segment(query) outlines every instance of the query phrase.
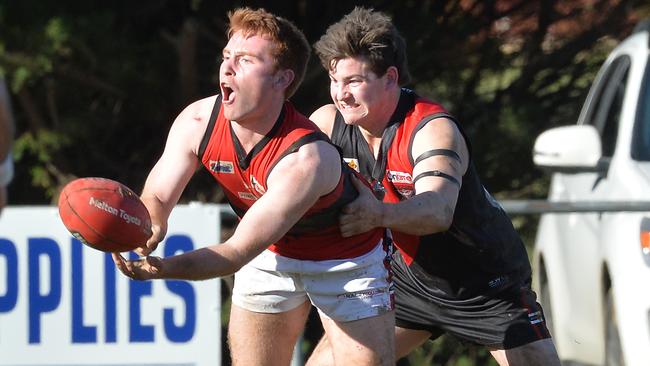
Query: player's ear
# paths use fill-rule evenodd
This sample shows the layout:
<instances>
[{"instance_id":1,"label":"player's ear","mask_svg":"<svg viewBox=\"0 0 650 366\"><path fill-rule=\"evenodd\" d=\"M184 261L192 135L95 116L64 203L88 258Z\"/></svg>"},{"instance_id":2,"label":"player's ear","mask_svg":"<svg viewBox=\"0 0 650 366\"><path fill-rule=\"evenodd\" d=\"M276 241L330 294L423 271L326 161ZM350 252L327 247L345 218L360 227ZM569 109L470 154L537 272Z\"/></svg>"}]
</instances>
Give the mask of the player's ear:
<instances>
[{"instance_id":1,"label":"player's ear","mask_svg":"<svg viewBox=\"0 0 650 366\"><path fill-rule=\"evenodd\" d=\"M287 69L282 69L277 71L275 77L274 81L274 85L278 87L278 88L285 89L289 87L294 79L295 76L293 70Z\"/></svg>"},{"instance_id":2,"label":"player's ear","mask_svg":"<svg viewBox=\"0 0 650 366\"><path fill-rule=\"evenodd\" d=\"M391 87L399 83L399 73L396 67L394 66L389 66L385 74L387 85Z\"/></svg>"}]
</instances>

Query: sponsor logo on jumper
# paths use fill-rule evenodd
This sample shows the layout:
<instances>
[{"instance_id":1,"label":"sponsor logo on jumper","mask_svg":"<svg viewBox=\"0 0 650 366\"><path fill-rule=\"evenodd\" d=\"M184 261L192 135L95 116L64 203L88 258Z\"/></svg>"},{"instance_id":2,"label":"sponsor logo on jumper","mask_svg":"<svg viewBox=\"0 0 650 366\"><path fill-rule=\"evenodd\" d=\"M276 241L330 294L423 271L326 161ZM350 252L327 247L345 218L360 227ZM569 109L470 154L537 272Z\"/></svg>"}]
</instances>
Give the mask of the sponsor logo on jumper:
<instances>
[{"instance_id":1,"label":"sponsor logo on jumper","mask_svg":"<svg viewBox=\"0 0 650 366\"><path fill-rule=\"evenodd\" d=\"M96 208L104 211L110 214L120 218L127 222L127 224L133 224L141 227L141 220L137 217L133 216L129 214L125 211L121 209L114 208L107 203L101 200L97 199L91 196L88 204Z\"/></svg>"},{"instance_id":2,"label":"sponsor logo on jumper","mask_svg":"<svg viewBox=\"0 0 650 366\"><path fill-rule=\"evenodd\" d=\"M543 322L543 319L540 311L535 311L537 312L529 313L528 316L529 320L532 325L537 324Z\"/></svg>"},{"instance_id":3,"label":"sponsor logo on jumper","mask_svg":"<svg viewBox=\"0 0 650 366\"><path fill-rule=\"evenodd\" d=\"M377 296L384 293L386 291L382 289L369 289L367 290L360 291L354 292L341 294L337 296L338 298L343 299L364 298L368 298L372 297Z\"/></svg>"},{"instance_id":4,"label":"sponsor logo on jumper","mask_svg":"<svg viewBox=\"0 0 650 366\"><path fill-rule=\"evenodd\" d=\"M253 189L261 194L263 194L265 193L265 189L264 188L256 179L253 175L250 175L250 179Z\"/></svg>"},{"instance_id":5,"label":"sponsor logo on jumper","mask_svg":"<svg viewBox=\"0 0 650 366\"><path fill-rule=\"evenodd\" d=\"M238 192L238 196L243 199L250 200L257 200L257 197L251 193L249 192Z\"/></svg>"},{"instance_id":6,"label":"sponsor logo on jumper","mask_svg":"<svg viewBox=\"0 0 650 366\"><path fill-rule=\"evenodd\" d=\"M500 276L489 281L488 284L489 287L494 288L499 287L503 285L508 282L508 276Z\"/></svg>"},{"instance_id":7,"label":"sponsor logo on jumper","mask_svg":"<svg viewBox=\"0 0 650 366\"><path fill-rule=\"evenodd\" d=\"M360 172L359 167L358 159L354 158L343 158L344 162L351 168L358 172Z\"/></svg>"},{"instance_id":8,"label":"sponsor logo on jumper","mask_svg":"<svg viewBox=\"0 0 650 366\"><path fill-rule=\"evenodd\" d=\"M406 183L411 184L412 182L412 175L406 172L392 171L388 170L390 171L387 171L387 176L388 180L394 183Z\"/></svg>"},{"instance_id":9,"label":"sponsor logo on jumper","mask_svg":"<svg viewBox=\"0 0 650 366\"><path fill-rule=\"evenodd\" d=\"M233 162L227 161L218 161L210 160L209 163L210 171L217 173L232 174L234 174L234 166Z\"/></svg>"}]
</instances>

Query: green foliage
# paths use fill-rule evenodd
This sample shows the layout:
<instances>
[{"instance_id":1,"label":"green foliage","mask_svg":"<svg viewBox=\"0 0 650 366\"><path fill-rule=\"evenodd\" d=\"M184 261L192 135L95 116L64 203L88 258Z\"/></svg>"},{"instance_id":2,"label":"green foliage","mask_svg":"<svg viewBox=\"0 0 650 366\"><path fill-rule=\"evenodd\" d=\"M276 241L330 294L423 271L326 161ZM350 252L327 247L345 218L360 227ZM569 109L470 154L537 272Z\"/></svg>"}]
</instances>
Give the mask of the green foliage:
<instances>
[{"instance_id":1,"label":"green foliage","mask_svg":"<svg viewBox=\"0 0 650 366\"><path fill-rule=\"evenodd\" d=\"M66 136L59 132L43 129L33 132L27 132L21 135L15 142L13 152L16 160L19 164L25 155L35 156L36 164L31 164L31 185L45 190L49 196L53 195L57 185L57 176L59 173L56 167L52 165L53 157L65 146L70 144L71 140Z\"/></svg>"},{"instance_id":2,"label":"green foliage","mask_svg":"<svg viewBox=\"0 0 650 366\"><path fill-rule=\"evenodd\" d=\"M39 163L46 163L52 160L52 153L60 150L62 146L69 144L69 139L65 136L57 132L45 130L39 130L34 134L27 132L15 141L14 153L16 158L19 162L23 154L29 153L35 155Z\"/></svg>"},{"instance_id":3,"label":"green foliage","mask_svg":"<svg viewBox=\"0 0 650 366\"><path fill-rule=\"evenodd\" d=\"M57 190L70 179L80 176L101 176L116 179L137 190L163 148L168 129L176 115L190 102L218 91L218 60L225 41L226 12L240 5L262 7L295 21L313 44L328 26L357 5L372 7L390 14L407 41L414 90L446 105L459 120L472 142L473 158L487 188L501 198L544 198L549 179L532 166L531 149L535 137L546 128L574 122L592 79L611 48L629 33L638 17L650 15L648 5L639 1L573 0L557 2L454 0L319 2L297 1L179 1L165 0L93 2L74 0L50 2L26 0L0 2L0 72L10 85L18 131L16 178L9 190L12 204L44 204L55 200ZM409 357L411 364L484 365L490 358L481 349L459 348L444 338L421 349ZM292 100L299 110L307 114L329 101L327 74L312 56L304 83ZM198 175L185 192L182 200L223 200L223 195L210 177ZM513 219L528 244L533 239L536 217Z\"/></svg>"},{"instance_id":4,"label":"green foliage","mask_svg":"<svg viewBox=\"0 0 650 366\"><path fill-rule=\"evenodd\" d=\"M409 364L413 366L422 366L426 365L433 366L498 366L486 348L463 344L451 336L443 336L432 342L428 342L408 355L407 359Z\"/></svg>"},{"instance_id":5,"label":"green foliage","mask_svg":"<svg viewBox=\"0 0 650 366\"><path fill-rule=\"evenodd\" d=\"M226 12L241 3L194 1L185 2L163 1L91 3L76 0L42 3L28 0L0 3L0 68L12 87L19 135L45 129L67 136L73 142L59 147L47 162L62 174L45 179L46 174L30 164L43 164L40 156L23 160L18 168L19 180L32 182L45 189L45 196L35 197L33 189L12 187L13 200L46 202L67 177L95 174L121 180L133 187L140 187L147 171L163 148L164 137L175 115L190 101L216 92L219 51L225 42ZM445 104L459 119L472 140L475 162L489 189L494 192L529 192L529 187L544 176L531 165L530 146L536 135L547 127L574 122L590 81L607 53L631 28L634 6L601 0L581 8L583 1L574 0L559 8L521 0L512 2L450 1L408 1L403 3L360 1L338 5L303 1L285 2L246 2L251 6L260 6L296 21L313 43L327 27L356 5L370 6L390 14L407 41L415 90ZM305 82L292 100L306 114L328 101L327 75L313 57ZM210 182L202 183L183 197L202 193L202 197L222 197ZM604 20L596 15L606 11L614 15ZM77 153L81 144L87 146L82 154ZM579 26L589 20L589 28Z\"/></svg>"},{"instance_id":6,"label":"green foliage","mask_svg":"<svg viewBox=\"0 0 650 366\"><path fill-rule=\"evenodd\" d=\"M65 45L70 37L69 35L69 31L66 27L64 20L58 17L50 19L45 27L45 33L46 39L51 42L51 47L53 52L56 53L67 50L69 49Z\"/></svg>"}]
</instances>

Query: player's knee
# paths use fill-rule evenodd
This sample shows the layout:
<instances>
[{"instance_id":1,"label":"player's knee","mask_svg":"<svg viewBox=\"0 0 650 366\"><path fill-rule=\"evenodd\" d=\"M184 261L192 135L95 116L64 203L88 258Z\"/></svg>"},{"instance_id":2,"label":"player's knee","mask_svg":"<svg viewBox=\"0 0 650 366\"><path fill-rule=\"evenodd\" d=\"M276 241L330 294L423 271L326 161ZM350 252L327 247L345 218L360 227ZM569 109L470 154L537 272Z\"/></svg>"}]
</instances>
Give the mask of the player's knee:
<instances>
[{"instance_id":1,"label":"player's knee","mask_svg":"<svg viewBox=\"0 0 650 366\"><path fill-rule=\"evenodd\" d=\"M305 366L330 366L334 364L331 347L326 335L324 335L320 340L314 349L306 362Z\"/></svg>"},{"instance_id":2,"label":"player's knee","mask_svg":"<svg viewBox=\"0 0 650 366\"><path fill-rule=\"evenodd\" d=\"M518 366L522 365L531 366L560 366L561 364L554 345L551 339L547 337L547 339L540 340L515 348L503 351L503 356L507 361L506 365L513 366ZM497 357L494 358L498 361Z\"/></svg>"}]
</instances>

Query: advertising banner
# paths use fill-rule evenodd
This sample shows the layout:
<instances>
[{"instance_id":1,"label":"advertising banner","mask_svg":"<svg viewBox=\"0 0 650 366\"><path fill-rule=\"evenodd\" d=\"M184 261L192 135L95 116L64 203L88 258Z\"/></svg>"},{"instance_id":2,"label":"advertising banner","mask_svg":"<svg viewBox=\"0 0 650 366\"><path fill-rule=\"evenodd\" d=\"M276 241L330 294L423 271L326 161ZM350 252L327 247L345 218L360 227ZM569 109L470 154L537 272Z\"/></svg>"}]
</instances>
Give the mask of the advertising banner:
<instances>
[{"instance_id":1,"label":"advertising banner","mask_svg":"<svg viewBox=\"0 0 650 366\"><path fill-rule=\"evenodd\" d=\"M221 304L219 279L195 282L158 280L150 281L131 281L117 270L110 255L85 246L71 236L60 221L56 207L7 207L0 217L0 366L55 365L180 365L213 366L221 364ZM164 257L219 242L220 226L220 210L218 205L191 204L176 206L170 219L167 237L153 254ZM122 253L134 257L134 253Z\"/></svg>"}]
</instances>

